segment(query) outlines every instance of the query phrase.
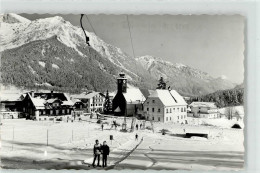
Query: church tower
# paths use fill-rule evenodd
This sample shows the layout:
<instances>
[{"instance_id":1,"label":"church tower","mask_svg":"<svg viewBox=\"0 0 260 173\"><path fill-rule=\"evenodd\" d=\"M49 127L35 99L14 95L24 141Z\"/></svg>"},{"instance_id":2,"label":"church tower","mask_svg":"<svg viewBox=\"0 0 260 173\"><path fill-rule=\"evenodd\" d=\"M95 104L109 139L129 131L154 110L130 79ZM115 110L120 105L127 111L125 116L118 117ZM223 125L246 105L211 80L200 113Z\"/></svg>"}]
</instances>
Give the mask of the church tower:
<instances>
[{"instance_id":1,"label":"church tower","mask_svg":"<svg viewBox=\"0 0 260 173\"><path fill-rule=\"evenodd\" d=\"M124 95L122 94L127 92L127 80L124 73L120 73L118 78L117 79L117 93L114 98L112 106L113 110L115 116L125 116L126 112L126 101Z\"/></svg>"},{"instance_id":2,"label":"church tower","mask_svg":"<svg viewBox=\"0 0 260 173\"><path fill-rule=\"evenodd\" d=\"M119 92L122 93L126 93L127 91L127 78L126 78L124 73L120 73L118 78L117 79L118 92L117 90L118 94Z\"/></svg>"}]
</instances>

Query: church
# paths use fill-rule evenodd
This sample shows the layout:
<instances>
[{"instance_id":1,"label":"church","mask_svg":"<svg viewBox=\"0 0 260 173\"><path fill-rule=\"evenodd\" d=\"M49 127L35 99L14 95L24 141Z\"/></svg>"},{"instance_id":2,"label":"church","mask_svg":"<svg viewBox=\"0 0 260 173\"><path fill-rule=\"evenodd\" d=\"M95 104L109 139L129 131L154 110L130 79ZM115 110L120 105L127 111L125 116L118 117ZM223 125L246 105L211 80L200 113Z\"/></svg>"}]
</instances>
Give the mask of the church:
<instances>
[{"instance_id":1,"label":"church","mask_svg":"<svg viewBox=\"0 0 260 173\"><path fill-rule=\"evenodd\" d=\"M143 104L146 99L145 97L139 88L127 88L127 79L124 73L120 73L118 78L117 79L117 92L113 100L112 105L113 111L115 116L134 116L141 115L142 113L143 108Z\"/></svg>"}]
</instances>

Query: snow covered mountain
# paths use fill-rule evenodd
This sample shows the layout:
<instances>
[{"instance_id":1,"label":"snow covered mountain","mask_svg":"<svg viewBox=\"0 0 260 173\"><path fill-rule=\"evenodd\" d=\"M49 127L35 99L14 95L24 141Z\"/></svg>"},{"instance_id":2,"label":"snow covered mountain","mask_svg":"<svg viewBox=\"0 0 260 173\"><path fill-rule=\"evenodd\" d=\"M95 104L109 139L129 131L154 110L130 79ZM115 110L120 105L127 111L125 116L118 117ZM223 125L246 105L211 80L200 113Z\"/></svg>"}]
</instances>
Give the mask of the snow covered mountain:
<instances>
[{"instance_id":1,"label":"snow covered mountain","mask_svg":"<svg viewBox=\"0 0 260 173\"><path fill-rule=\"evenodd\" d=\"M162 76L169 80L170 85L184 94L191 95L203 94L215 91L221 89L228 89L231 85L225 80L218 82L221 84L215 83L216 79L212 78L208 74L181 64L174 64L149 56L140 57L135 59L125 53L120 49L103 41L93 33L85 31L90 38L90 48L85 43L85 39L83 31L78 27L74 26L69 22L59 16L31 21L16 14L2 14L0 17L0 51L2 55L1 62L2 84L12 84L18 86L24 86L28 88L41 87L73 91L78 91L84 88L105 91L106 89L115 90L116 86L115 79L120 71L125 72L130 84L136 86L150 89L155 88L158 78Z\"/></svg>"},{"instance_id":2,"label":"snow covered mountain","mask_svg":"<svg viewBox=\"0 0 260 173\"><path fill-rule=\"evenodd\" d=\"M213 78L207 73L179 63L174 64L163 60L161 58L149 56L145 56L139 57L135 59L153 76L156 80L162 76L168 83L167 84L173 88L177 89L180 92L186 95L199 95L213 92L219 90L230 89L236 86L231 82L225 79L221 78Z\"/></svg>"}]
</instances>

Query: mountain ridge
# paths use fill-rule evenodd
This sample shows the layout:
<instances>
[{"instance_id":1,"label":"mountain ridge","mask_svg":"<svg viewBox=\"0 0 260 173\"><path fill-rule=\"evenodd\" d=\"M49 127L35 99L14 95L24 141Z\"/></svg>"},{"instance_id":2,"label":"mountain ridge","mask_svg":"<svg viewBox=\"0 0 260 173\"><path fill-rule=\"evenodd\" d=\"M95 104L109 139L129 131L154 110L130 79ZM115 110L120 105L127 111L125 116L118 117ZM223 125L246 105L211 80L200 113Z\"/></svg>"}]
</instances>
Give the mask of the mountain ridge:
<instances>
[{"instance_id":1,"label":"mountain ridge","mask_svg":"<svg viewBox=\"0 0 260 173\"><path fill-rule=\"evenodd\" d=\"M219 80L212 77L208 74L197 69L181 64L174 64L157 57L145 56L134 58L126 54L119 48L105 42L93 33L86 31L90 39L90 43L91 47L87 47L85 43L85 38L81 28L74 26L69 22L58 16L43 19L39 19L32 21L23 20L16 16L20 20L16 23L6 23L2 20L0 31L2 39L0 43L0 52L2 52L2 62L8 66L0 68L3 74L2 82L8 84L13 84L22 86L22 82L29 83L38 87L45 84L58 88L61 86L67 88L66 84L71 87L72 86L64 81L60 82L56 82L50 75L55 75L59 71L63 76L65 74L79 80L74 84L79 86L78 90L87 87L90 89L104 90L108 89L111 90L115 89L116 79L119 72L125 72L130 84L139 87L154 89L160 76L166 77L164 79L170 80L168 84L181 93L187 95L193 95L204 94L218 90L232 88L235 86L224 80ZM27 70L20 78L24 80L23 82L14 77L10 68L14 68L15 62L19 62L24 65L17 70ZM74 63L78 65L70 68L65 63ZM46 64L51 69L48 76L45 66ZM91 75L100 78L97 82ZM27 81L23 78L33 78L33 80ZM101 83L99 87L95 82ZM82 67L83 63L87 67ZM78 67L82 71L77 70ZM86 84L81 83L86 81ZM152 64L145 64L150 62ZM81 71L88 72L88 74Z\"/></svg>"}]
</instances>

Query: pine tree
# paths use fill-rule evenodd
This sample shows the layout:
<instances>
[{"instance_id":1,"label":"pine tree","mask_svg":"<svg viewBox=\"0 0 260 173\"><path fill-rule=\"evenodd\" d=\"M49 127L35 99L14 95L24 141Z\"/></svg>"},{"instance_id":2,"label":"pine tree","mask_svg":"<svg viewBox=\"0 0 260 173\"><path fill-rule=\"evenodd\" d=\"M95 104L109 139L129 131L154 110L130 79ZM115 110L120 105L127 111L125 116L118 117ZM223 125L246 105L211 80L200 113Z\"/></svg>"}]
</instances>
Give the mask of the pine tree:
<instances>
[{"instance_id":1,"label":"pine tree","mask_svg":"<svg viewBox=\"0 0 260 173\"><path fill-rule=\"evenodd\" d=\"M108 114L112 112L111 107L112 107L111 103L112 104L110 99L108 89L105 97L104 110L105 115L106 114Z\"/></svg>"},{"instance_id":2,"label":"pine tree","mask_svg":"<svg viewBox=\"0 0 260 173\"><path fill-rule=\"evenodd\" d=\"M157 85L157 88L155 89L166 89L166 81L165 83L163 77L160 77L159 82Z\"/></svg>"}]
</instances>

